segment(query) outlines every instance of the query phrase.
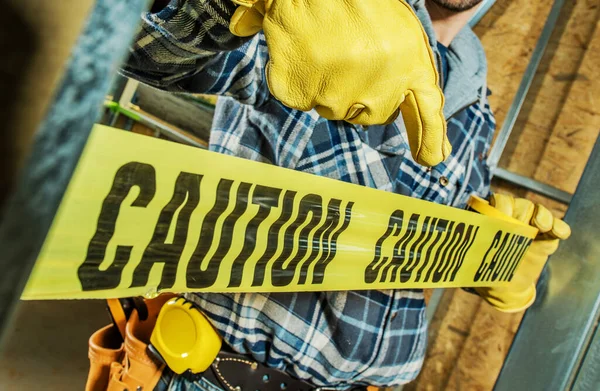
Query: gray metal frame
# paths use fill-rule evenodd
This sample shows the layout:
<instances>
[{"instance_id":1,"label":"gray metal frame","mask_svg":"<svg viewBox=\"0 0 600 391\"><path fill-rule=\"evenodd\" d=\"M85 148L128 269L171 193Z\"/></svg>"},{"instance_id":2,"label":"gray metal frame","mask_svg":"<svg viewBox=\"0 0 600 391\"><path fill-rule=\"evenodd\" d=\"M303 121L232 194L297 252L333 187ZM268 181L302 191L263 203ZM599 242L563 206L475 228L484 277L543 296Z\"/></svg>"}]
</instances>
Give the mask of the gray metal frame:
<instances>
[{"instance_id":1,"label":"gray metal frame","mask_svg":"<svg viewBox=\"0 0 600 391\"><path fill-rule=\"evenodd\" d=\"M566 204L570 204L573 196L569 193L527 177L509 171L503 168L497 167L515 124L550 38L564 4L564 0L555 0L549 14L518 89L502 127L491 150L488 160L495 178L499 178ZM428 305L426 316L428 321L432 321L443 294L444 289L435 289ZM474 27L491 8L497 0L484 0L476 12L469 21L469 26ZM586 365L585 379L599 376L600 370L590 365ZM512 382L513 390L530 389L522 383ZM600 361L600 331L594 339L598 341L596 346L597 356ZM398 387L395 391L401 391L402 387ZM509 388L498 388L508 390Z\"/></svg>"},{"instance_id":2,"label":"gray metal frame","mask_svg":"<svg viewBox=\"0 0 600 391\"><path fill-rule=\"evenodd\" d=\"M480 5L476 12L473 14L469 21L469 27L473 27L480 21L496 2L496 0L483 0Z\"/></svg>"},{"instance_id":3,"label":"gray metal frame","mask_svg":"<svg viewBox=\"0 0 600 391\"><path fill-rule=\"evenodd\" d=\"M566 204L570 203L572 198L572 194L527 177L512 172L500 167L496 167L493 172L494 173L494 177L502 179L530 190Z\"/></svg>"},{"instance_id":4,"label":"gray metal frame","mask_svg":"<svg viewBox=\"0 0 600 391\"><path fill-rule=\"evenodd\" d=\"M187 145L193 146L199 148L206 149L209 143L202 143L184 131L177 128L148 114L132 103L137 91L139 82L134 80L119 76L120 79L118 83L120 87L112 100L118 104L118 109L110 118L108 122L110 126L114 126L118 119L120 114L126 115L125 116L151 128L171 140Z\"/></svg>"},{"instance_id":5,"label":"gray metal frame","mask_svg":"<svg viewBox=\"0 0 600 391\"><path fill-rule=\"evenodd\" d=\"M564 4L565 0L554 0L552 7L532 54L514 99L510 107L501 129L498 134L489 154L488 161L494 176L548 197L567 204L570 202L571 195L554 187L509 171L498 167L498 164L515 125L519 114L526 98L540 63L558 19ZM483 4L491 7L492 0ZM481 18L483 15L478 12L477 17Z\"/></svg>"},{"instance_id":6,"label":"gray metal frame","mask_svg":"<svg viewBox=\"0 0 600 391\"><path fill-rule=\"evenodd\" d=\"M0 338L2 337L47 234L64 193L95 121L99 118L102 105L118 65L125 54L129 43L124 37L132 37L139 20L139 16L146 4L146 0L97 0L84 29L76 44L55 97L43 122L37 132L29 159L14 192L6 203L0 224L0 271Z\"/></svg>"},{"instance_id":7,"label":"gray metal frame","mask_svg":"<svg viewBox=\"0 0 600 391\"><path fill-rule=\"evenodd\" d=\"M591 155L565 218L572 228L572 237L563 243L549 261L544 274L537 287L538 296L535 304L526 312L495 386L496 391L532 390L586 390L595 391L600 389L600 337L598 327L600 316L600 241L598 237L600 230L600 197L597 192L600 181L600 138Z\"/></svg>"}]
</instances>

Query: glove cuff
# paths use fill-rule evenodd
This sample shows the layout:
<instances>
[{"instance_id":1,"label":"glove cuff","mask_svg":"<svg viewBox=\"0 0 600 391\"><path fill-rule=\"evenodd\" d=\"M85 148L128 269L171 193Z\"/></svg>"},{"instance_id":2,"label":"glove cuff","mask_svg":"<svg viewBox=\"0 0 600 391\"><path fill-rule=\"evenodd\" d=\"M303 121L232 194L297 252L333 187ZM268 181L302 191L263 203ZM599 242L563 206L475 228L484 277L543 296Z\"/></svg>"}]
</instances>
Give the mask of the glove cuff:
<instances>
[{"instance_id":1,"label":"glove cuff","mask_svg":"<svg viewBox=\"0 0 600 391\"><path fill-rule=\"evenodd\" d=\"M527 288L519 293L507 287L506 291L497 292L493 293L493 291L498 289L490 288L475 288L478 294L487 302L499 311L506 313L514 313L523 311L530 307L535 302L536 296L536 289L533 283Z\"/></svg>"}]
</instances>

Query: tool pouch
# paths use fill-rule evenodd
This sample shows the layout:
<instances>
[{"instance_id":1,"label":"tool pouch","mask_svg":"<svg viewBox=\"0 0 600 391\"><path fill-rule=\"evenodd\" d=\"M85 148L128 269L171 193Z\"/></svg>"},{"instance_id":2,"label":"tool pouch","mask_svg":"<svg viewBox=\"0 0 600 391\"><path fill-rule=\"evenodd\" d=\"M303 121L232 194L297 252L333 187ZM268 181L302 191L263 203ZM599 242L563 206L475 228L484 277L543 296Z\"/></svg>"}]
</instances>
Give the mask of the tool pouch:
<instances>
[{"instance_id":1,"label":"tool pouch","mask_svg":"<svg viewBox=\"0 0 600 391\"><path fill-rule=\"evenodd\" d=\"M89 340L89 348L88 355L90 362L90 368L85 391L103 391L107 390L111 371L111 364L122 362L124 350L120 335L117 329L112 324L102 328L94 333Z\"/></svg>"},{"instance_id":2,"label":"tool pouch","mask_svg":"<svg viewBox=\"0 0 600 391\"><path fill-rule=\"evenodd\" d=\"M90 369L85 391L132 391L141 390L148 391L153 390L162 375L165 365L157 361L148 354L148 343L162 304L171 296L166 296L151 300L146 300L148 315L146 320L140 320L137 310L133 311L126 323L124 343L116 326L111 324L99 330L92 335L89 341L89 347Z\"/></svg>"}]
</instances>

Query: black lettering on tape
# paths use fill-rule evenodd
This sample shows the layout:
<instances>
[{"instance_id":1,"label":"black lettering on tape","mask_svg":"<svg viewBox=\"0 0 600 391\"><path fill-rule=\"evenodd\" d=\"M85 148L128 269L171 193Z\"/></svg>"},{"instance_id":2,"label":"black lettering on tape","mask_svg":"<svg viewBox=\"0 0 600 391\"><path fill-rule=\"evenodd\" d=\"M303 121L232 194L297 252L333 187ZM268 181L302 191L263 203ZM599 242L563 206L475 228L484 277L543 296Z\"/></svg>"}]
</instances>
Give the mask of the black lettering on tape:
<instances>
[{"instance_id":1,"label":"black lettering on tape","mask_svg":"<svg viewBox=\"0 0 600 391\"><path fill-rule=\"evenodd\" d=\"M95 232L88 245L86 258L77 271L78 277L84 291L98 290L115 288L120 284L122 271L129 260L133 246L118 245L116 249L116 257L109 267L104 270L100 270L100 266L104 259L108 245L114 234L117 221L122 203L133 187L139 187L139 194L130 206L145 208L154 197L156 190L156 175L154 167L148 164L136 162L129 162L120 167L115 175L112 186L102 205Z\"/></svg>"},{"instance_id":2,"label":"black lettering on tape","mask_svg":"<svg viewBox=\"0 0 600 391\"><path fill-rule=\"evenodd\" d=\"M258 185L254 189L252 196L252 203L260 206L257 213L248 224L246 230L244 244L242 250L233 262L231 275L228 287L240 287L242 280L242 275L244 268L246 262L256 248L257 232L260 225L268 216L273 208L278 206L282 189Z\"/></svg>"},{"instance_id":3,"label":"black lettering on tape","mask_svg":"<svg viewBox=\"0 0 600 391\"><path fill-rule=\"evenodd\" d=\"M502 237L503 231L498 230L493 239L484 256L481 261L480 265L474 276L474 282L477 282L481 280L484 273L487 269L489 264L487 260L489 253L498 246L498 242L500 241Z\"/></svg>"},{"instance_id":4,"label":"black lettering on tape","mask_svg":"<svg viewBox=\"0 0 600 391\"><path fill-rule=\"evenodd\" d=\"M508 240L510 236L510 233L505 233L499 248L494 255L491 260L482 278L482 281L489 281L491 277L493 271L498 264L499 260L501 256L506 250L508 246Z\"/></svg>"},{"instance_id":5,"label":"black lettering on tape","mask_svg":"<svg viewBox=\"0 0 600 391\"><path fill-rule=\"evenodd\" d=\"M432 272L438 265L442 260L442 250L445 254L445 249L447 248L448 242L455 222L451 221L449 225L446 228L444 232L445 233L443 241L438 248L433 259L431 266L428 270L424 282L429 282Z\"/></svg>"},{"instance_id":6,"label":"black lettering on tape","mask_svg":"<svg viewBox=\"0 0 600 391\"><path fill-rule=\"evenodd\" d=\"M500 280L506 281L510 281L512 274L526 253L529 247L533 240L523 237L523 243L515 257L512 263L502 275Z\"/></svg>"},{"instance_id":7,"label":"black lettering on tape","mask_svg":"<svg viewBox=\"0 0 600 391\"><path fill-rule=\"evenodd\" d=\"M534 239L528 239L527 243L524 247L518 259L513 265L508 274L507 280L512 282L512 279L517 268L526 252L529 248L533 240Z\"/></svg>"},{"instance_id":8,"label":"black lettering on tape","mask_svg":"<svg viewBox=\"0 0 600 391\"><path fill-rule=\"evenodd\" d=\"M492 277L492 274L500 262L500 260L508 248L508 240L510 237L510 233L505 233L500 246L492 258L487 268L483 274L482 281L490 281Z\"/></svg>"},{"instance_id":9,"label":"black lettering on tape","mask_svg":"<svg viewBox=\"0 0 600 391\"><path fill-rule=\"evenodd\" d=\"M453 231L452 233L452 237L443 253L440 261L434 272L433 277L433 282L438 282L443 279L444 274L448 275L447 271L450 270L451 266L453 262L456 257L458 247L463 237L465 227L465 223L459 223Z\"/></svg>"},{"instance_id":10,"label":"black lettering on tape","mask_svg":"<svg viewBox=\"0 0 600 391\"><path fill-rule=\"evenodd\" d=\"M469 225L463 242L459 248L457 262L456 260L456 265L453 265L451 274L450 281L454 281L458 272L462 266L467 254L475 240L480 226L474 227L473 225Z\"/></svg>"},{"instance_id":11,"label":"black lettering on tape","mask_svg":"<svg viewBox=\"0 0 600 391\"><path fill-rule=\"evenodd\" d=\"M460 236L448 255L448 265L443 276L443 281L448 282L452 275L452 271L456 268L456 266L459 261L462 249L465 244L470 239L468 238L470 225L465 225L460 232ZM461 229L459 225L456 229L457 230Z\"/></svg>"},{"instance_id":12,"label":"black lettering on tape","mask_svg":"<svg viewBox=\"0 0 600 391\"><path fill-rule=\"evenodd\" d=\"M192 213L196 208L200 199L199 189L202 175L181 172L176 181L172 198L162 210L158 218L153 235L149 244L144 251L141 261L134 270L132 283L130 287L141 287L147 284L152 267L157 263L164 263L161 280L158 289L171 288L175 282L178 265L187 239L190 219ZM173 243L165 243L176 212L182 206L175 224Z\"/></svg>"},{"instance_id":13,"label":"black lettering on tape","mask_svg":"<svg viewBox=\"0 0 600 391\"><path fill-rule=\"evenodd\" d=\"M400 233L402 226L404 216L404 212L401 210L396 210L390 216L386 230L376 243L374 253L374 257L370 264L365 268L365 278L364 276L365 283L371 283L375 282L382 266L387 263L389 257L381 257L381 247L385 240L391 236L396 236Z\"/></svg>"},{"instance_id":14,"label":"black lettering on tape","mask_svg":"<svg viewBox=\"0 0 600 391\"><path fill-rule=\"evenodd\" d=\"M418 222L420 218L420 214L413 213L410 218L408 224L407 229L401 239L399 239L394 247L392 260L384 269L380 281L384 283L387 279L388 270L392 270L390 281L396 281L396 275L399 268L401 267L405 260L407 255L411 255L405 251L408 243L415 237L417 229Z\"/></svg>"},{"instance_id":15,"label":"black lettering on tape","mask_svg":"<svg viewBox=\"0 0 600 391\"><path fill-rule=\"evenodd\" d=\"M290 220L293 210L294 201L297 194L295 191L288 190L284 195L283 200L283 208L280 216L271 226L269 230L267 242L267 247L265 251L258 261L255 267L252 286L254 287L263 285L266 265L272 259L278 248L278 242L280 230L285 223Z\"/></svg>"},{"instance_id":16,"label":"black lettering on tape","mask_svg":"<svg viewBox=\"0 0 600 391\"><path fill-rule=\"evenodd\" d=\"M329 255L329 240L332 233L339 223L340 217L340 210L341 200L335 199L331 199L327 207L327 211L325 220L321 226L317 230L313 236L311 253L307 260L302 265L300 273L299 282L300 285L305 284L308 276L310 266L314 264L320 251L324 260Z\"/></svg>"},{"instance_id":17,"label":"black lettering on tape","mask_svg":"<svg viewBox=\"0 0 600 391\"><path fill-rule=\"evenodd\" d=\"M516 238L515 245L510 255L501 267L498 268L498 276L500 281L503 281L506 275L507 270L509 270L516 260L523 246L526 241L525 237L519 235L515 235Z\"/></svg>"},{"instance_id":18,"label":"black lettering on tape","mask_svg":"<svg viewBox=\"0 0 600 391\"><path fill-rule=\"evenodd\" d=\"M432 243L428 244L426 248L421 248L419 251L422 255L425 250L425 255L422 262L421 266L417 272L415 279L415 282L419 282L422 274L428 265L431 254L433 249L440 239L448 223L448 220L438 219L435 228L435 237ZM429 241L429 237L427 241Z\"/></svg>"},{"instance_id":19,"label":"black lettering on tape","mask_svg":"<svg viewBox=\"0 0 600 391\"><path fill-rule=\"evenodd\" d=\"M426 247L436 231L436 226L438 222L438 218L432 218L428 228L421 229L428 234L423 241L417 247L417 243L414 244L414 252L411 248L411 259L415 259L412 266L408 270L408 265L405 267L407 271L401 273L400 278L401 282L407 282L412 277L412 273L416 267L420 265L422 261L426 263L425 256L425 251Z\"/></svg>"},{"instance_id":20,"label":"black lettering on tape","mask_svg":"<svg viewBox=\"0 0 600 391\"><path fill-rule=\"evenodd\" d=\"M529 239L523 236L523 245L520 249L514 261L510 267L506 270L505 274L504 281L511 281L514 273L530 246L534 239Z\"/></svg>"},{"instance_id":21,"label":"black lettering on tape","mask_svg":"<svg viewBox=\"0 0 600 391\"><path fill-rule=\"evenodd\" d=\"M503 254L499 262L495 268L491 276L491 281L495 282L500 274L501 270L506 266L507 260L511 258L515 248L515 244L518 238L518 235L511 235L510 241L505 252Z\"/></svg>"},{"instance_id":22,"label":"black lettering on tape","mask_svg":"<svg viewBox=\"0 0 600 391\"><path fill-rule=\"evenodd\" d=\"M308 194L301 199L298 214L295 221L286 229L284 240L284 247L282 253L274 262L271 271L271 278L273 286L286 286L290 284L294 278L298 263L303 259L306 254L309 243L308 238L309 234L317 225L320 222L322 214L322 198L316 194ZM298 243L294 243L295 232L307 219L310 212L311 218L308 224L301 230ZM290 259L293 249L297 249L297 255ZM287 266L283 265L288 262Z\"/></svg>"},{"instance_id":23,"label":"black lettering on tape","mask_svg":"<svg viewBox=\"0 0 600 391\"><path fill-rule=\"evenodd\" d=\"M410 280L413 271L420 261L421 256L421 252L416 250L421 244L421 249L425 242L423 242L426 238L430 238L433 231L436 219L432 219L430 216L426 216L422 225L419 229L420 233L416 240L412 243L410 248L406 257L408 260L400 272L400 282L404 283Z\"/></svg>"},{"instance_id":24,"label":"black lettering on tape","mask_svg":"<svg viewBox=\"0 0 600 391\"><path fill-rule=\"evenodd\" d=\"M327 266L335 257L337 249L337 241L340 235L346 230L350 223L352 215L352 209L355 202L348 202L345 209L343 224L331 235L331 238L324 247L328 247L328 252L326 257L324 257L324 252L316 264L314 270L312 282L314 284L322 284Z\"/></svg>"},{"instance_id":25,"label":"black lettering on tape","mask_svg":"<svg viewBox=\"0 0 600 391\"><path fill-rule=\"evenodd\" d=\"M237 222L247 209L249 198L249 193L252 183L241 182L236 194L234 209L225 219L222 226L217 249L213 255L208 261L206 268L203 271L202 267L195 271L197 276L195 288L206 288L214 285L219 274L221 263L228 253L231 248L233 237L233 231Z\"/></svg>"},{"instance_id":26,"label":"black lettering on tape","mask_svg":"<svg viewBox=\"0 0 600 391\"><path fill-rule=\"evenodd\" d=\"M211 281L212 277L210 274L202 272L201 268L202 262L210 249L214 238L216 223L218 219L225 211L229 203L229 196L233 181L226 179L221 179L217 187L215 203L211 209L204 218L197 246L187 266L186 277L186 283L188 288L203 288L212 285ZM202 281L201 276L207 277L208 281Z\"/></svg>"}]
</instances>

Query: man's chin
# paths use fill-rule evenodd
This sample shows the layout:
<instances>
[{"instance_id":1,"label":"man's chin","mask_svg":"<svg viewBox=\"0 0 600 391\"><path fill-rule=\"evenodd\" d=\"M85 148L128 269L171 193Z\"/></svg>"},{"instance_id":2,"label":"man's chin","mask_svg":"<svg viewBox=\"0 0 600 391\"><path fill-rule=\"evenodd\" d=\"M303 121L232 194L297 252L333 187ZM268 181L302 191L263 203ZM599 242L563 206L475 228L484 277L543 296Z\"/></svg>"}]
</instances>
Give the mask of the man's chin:
<instances>
[{"instance_id":1,"label":"man's chin","mask_svg":"<svg viewBox=\"0 0 600 391\"><path fill-rule=\"evenodd\" d=\"M469 10L475 7L480 4L483 0L428 0L434 3L440 7L448 10L454 12L461 12Z\"/></svg>"}]
</instances>

